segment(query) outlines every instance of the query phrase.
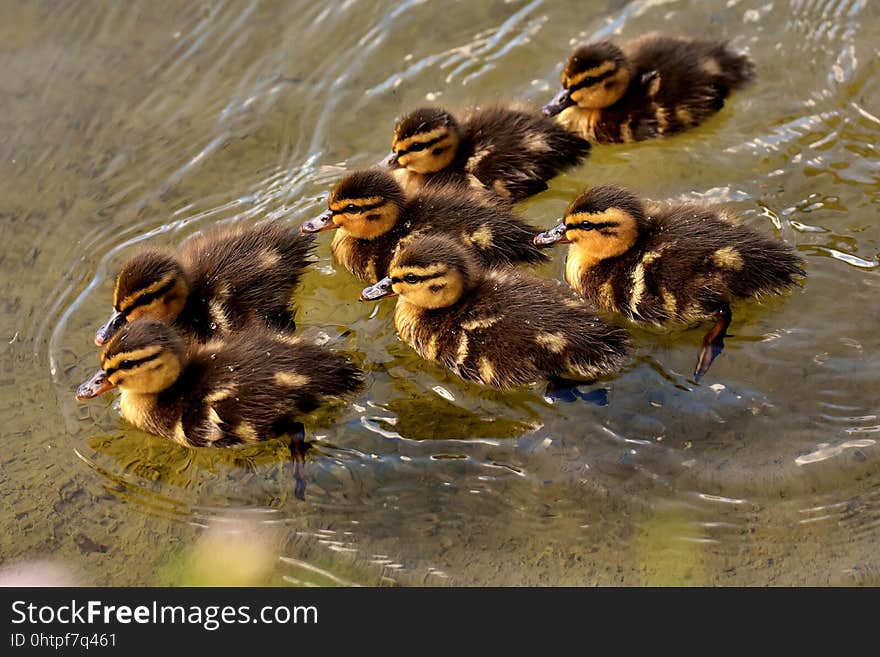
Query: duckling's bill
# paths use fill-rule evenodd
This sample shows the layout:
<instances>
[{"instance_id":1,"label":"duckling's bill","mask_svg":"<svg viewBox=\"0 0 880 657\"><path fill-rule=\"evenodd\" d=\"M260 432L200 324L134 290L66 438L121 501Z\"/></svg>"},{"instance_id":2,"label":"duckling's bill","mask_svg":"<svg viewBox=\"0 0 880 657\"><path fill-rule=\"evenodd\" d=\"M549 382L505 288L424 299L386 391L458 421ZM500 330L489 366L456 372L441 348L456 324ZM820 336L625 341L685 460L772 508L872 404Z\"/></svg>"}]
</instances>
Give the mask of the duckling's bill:
<instances>
[{"instance_id":1,"label":"duckling's bill","mask_svg":"<svg viewBox=\"0 0 880 657\"><path fill-rule=\"evenodd\" d=\"M393 169L398 168L400 165L396 151L392 150L378 163L378 166L386 168Z\"/></svg>"},{"instance_id":2,"label":"duckling's bill","mask_svg":"<svg viewBox=\"0 0 880 657\"><path fill-rule=\"evenodd\" d=\"M125 315L118 311L114 311L109 318L97 331L95 335L94 342L97 346L102 346L127 322Z\"/></svg>"},{"instance_id":3,"label":"duckling's bill","mask_svg":"<svg viewBox=\"0 0 880 657\"><path fill-rule=\"evenodd\" d=\"M98 370L90 379L78 386L75 394L77 401L84 401L98 396L116 387L109 379L107 372L103 370Z\"/></svg>"},{"instance_id":4,"label":"duckling's bill","mask_svg":"<svg viewBox=\"0 0 880 657\"><path fill-rule=\"evenodd\" d=\"M563 223L547 231L540 233L533 238L533 243L538 247L542 247L551 246L557 244L568 243L571 241L566 235L566 225Z\"/></svg>"},{"instance_id":5,"label":"duckling's bill","mask_svg":"<svg viewBox=\"0 0 880 657\"><path fill-rule=\"evenodd\" d=\"M546 116L554 116L560 113L568 107L574 105L575 103L568 88L563 88L546 104L542 108L542 113Z\"/></svg>"},{"instance_id":6,"label":"duckling's bill","mask_svg":"<svg viewBox=\"0 0 880 657\"><path fill-rule=\"evenodd\" d=\"M375 284L364 288L360 296L360 301L375 301L385 297L396 296L397 294L393 289L393 285L391 277L386 277Z\"/></svg>"},{"instance_id":7,"label":"duckling's bill","mask_svg":"<svg viewBox=\"0 0 880 657\"><path fill-rule=\"evenodd\" d=\"M326 230L334 229L339 227L333 221L333 211L328 209L316 217L303 223L300 230L304 233L315 233Z\"/></svg>"}]
</instances>

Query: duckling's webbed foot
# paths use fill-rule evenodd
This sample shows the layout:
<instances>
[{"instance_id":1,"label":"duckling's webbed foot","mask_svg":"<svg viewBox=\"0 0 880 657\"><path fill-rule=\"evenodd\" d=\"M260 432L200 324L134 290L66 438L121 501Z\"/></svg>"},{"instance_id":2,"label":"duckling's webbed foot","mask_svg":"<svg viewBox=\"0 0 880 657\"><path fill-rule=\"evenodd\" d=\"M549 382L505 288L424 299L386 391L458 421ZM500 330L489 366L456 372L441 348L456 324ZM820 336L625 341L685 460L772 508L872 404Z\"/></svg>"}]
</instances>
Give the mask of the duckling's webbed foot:
<instances>
[{"instance_id":1,"label":"duckling's webbed foot","mask_svg":"<svg viewBox=\"0 0 880 657\"><path fill-rule=\"evenodd\" d=\"M598 406L603 406L608 405L607 389L603 388L598 388L587 392L583 392L577 387L583 383L559 377L556 377L548 381L544 397L550 403L554 403L558 401L569 403L577 401L579 399Z\"/></svg>"},{"instance_id":2,"label":"duckling's webbed foot","mask_svg":"<svg viewBox=\"0 0 880 657\"><path fill-rule=\"evenodd\" d=\"M730 307L725 304L718 310L714 314L715 323L703 338L703 343L694 373L695 380L699 382L702 377L708 370L714 360L722 351L724 347L723 339L726 335L726 331L730 324L732 319L732 315Z\"/></svg>"},{"instance_id":3,"label":"duckling's webbed foot","mask_svg":"<svg viewBox=\"0 0 880 657\"><path fill-rule=\"evenodd\" d=\"M293 422L288 432L291 439L289 446L291 456L294 466L294 471L295 487L294 492L297 499L304 501L306 488L306 481L304 473L304 456L310 446L305 440L305 429L303 424L299 422Z\"/></svg>"}]
</instances>

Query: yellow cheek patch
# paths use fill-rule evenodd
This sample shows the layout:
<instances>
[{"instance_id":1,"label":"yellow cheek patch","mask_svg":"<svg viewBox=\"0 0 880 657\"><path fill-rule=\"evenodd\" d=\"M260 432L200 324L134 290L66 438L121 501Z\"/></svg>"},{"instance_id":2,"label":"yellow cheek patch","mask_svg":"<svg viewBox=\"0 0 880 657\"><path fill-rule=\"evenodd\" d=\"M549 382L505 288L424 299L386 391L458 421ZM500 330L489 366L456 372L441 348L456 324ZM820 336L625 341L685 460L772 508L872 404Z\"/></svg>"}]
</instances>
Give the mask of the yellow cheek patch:
<instances>
[{"instance_id":1,"label":"yellow cheek patch","mask_svg":"<svg viewBox=\"0 0 880 657\"><path fill-rule=\"evenodd\" d=\"M114 292L114 305L120 312L124 312L133 305L139 297L146 295L152 294L166 285L175 277L173 273L166 276L144 288L136 291L135 293L131 294L120 301L118 297L119 279Z\"/></svg>"},{"instance_id":2,"label":"yellow cheek patch","mask_svg":"<svg viewBox=\"0 0 880 657\"><path fill-rule=\"evenodd\" d=\"M442 137L446 136L449 132L448 128L444 127L440 127L430 131L422 133L418 133L402 140L394 139L394 151L408 150L413 145L430 141Z\"/></svg>"},{"instance_id":3,"label":"yellow cheek patch","mask_svg":"<svg viewBox=\"0 0 880 657\"><path fill-rule=\"evenodd\" d=\"M307 385L311 380L309 376L302 374L290 372L277 372L274 376L275 384L286 387L302 387Z\"/></svg>"},{"instance_id":4,"label":"yellow cheek patch","mask_svg":"<svg viewBox=\"0 0 880 657\"><path fill-rule=\"evenodd\" d=\"M712 256L713 260L717 266L735 270L741 270L744 263L741 255L734 247L728 246L717 250Z\"/></svg>"},{"instance_id":5,"label":"yellow cheek patch","mask_svg":"<svg viewBox=\"0 0 880 657\"><path fill-rule=\"evenodd\" d=\"M548 332L541 332L536 335L535 339L537 343L545 347L550 351L557 354L562 353L568 345L568 340L562 333L558 332L554 333Z\"/></svg>"},{"instance_id":6,"label":"yellow cheek patch","mask_svg":"<svg viewBox=\"0 0 880 657\"><path fill-rule=\"evenodd\" d=\"M626 252L635 244L638 234L636 219L619 208L610 208L604 212L595 214L583 213L576 213L566 217L567 226L572 226L580 220L596 223L610 222L617 225L600 230L568 230L567 235L573 244L569 252L569 260L574 255L578 260L578 264L581 269L588 268L603 260L621 255Z\"/></svg>"},{"instance_id":7,"label":"yellow cheek patch","mask_svg":"<svg viewBox=\"0 0 880 657\"><path fill-rule=\"evenodd\" d=\"M162 304L162 299L156 299L149 303L149 304L137 306L127 312L127 321L133 321L142 317L149 317L159 315L159 310Z\"/></svg>"},{"instance_id":8,"label":"yellow cheek patch","mask_svg":"<svg viewBox=\"0 0 880 657\"><path fill-rule=\"evenodd\" d=\"M613 61L606 61L600 65L574 75L570 76L564 73L562 77L562 85L567 88L578 84L589 77L595 77L616 69L618 65Z\"/></svg>"},{"instance_id":9,"label":"yellow cheek patch","mask_svg":"<svg viewBox=\"0 0 880 657\"><path fill-rule=\"evenodd\" d=\"M339 227L333 243L342 238L337 236L343 231L358 239L372 240L384 234L393 228L397 221L399 214L390 204L387 203L381 206L373 208L367 213L338 214L333 217L334 224ZM373 216L373 219L368 219L367 216Z\"/></svg>"},{"instance_id":10,"label":"yellow cheek patch","mask_svg":"<svg viewBox=\"0 0 880 657\"><path fill-rule=\"evenodd\" d=\"M122 361L129 360L135 361L144 359L156 355L164 349L158 345L153 346L147 347L128 352L123 352L115 354L111 356L102 356L102 369L107 370L116 368Z\"/></svg>"},{"instance_id":11,"label":"yellow cheek patch","mask_svg":"<svg viewBox=\"0 0 880 657\"><path fill-rule=\"evenodd\" d=\"M425 149L400 155L398 161L400 165L417 174L428 174L440 171L449 165L455 157L457 140L451 137L442 140Z\"/></svg>"}]
</instances>

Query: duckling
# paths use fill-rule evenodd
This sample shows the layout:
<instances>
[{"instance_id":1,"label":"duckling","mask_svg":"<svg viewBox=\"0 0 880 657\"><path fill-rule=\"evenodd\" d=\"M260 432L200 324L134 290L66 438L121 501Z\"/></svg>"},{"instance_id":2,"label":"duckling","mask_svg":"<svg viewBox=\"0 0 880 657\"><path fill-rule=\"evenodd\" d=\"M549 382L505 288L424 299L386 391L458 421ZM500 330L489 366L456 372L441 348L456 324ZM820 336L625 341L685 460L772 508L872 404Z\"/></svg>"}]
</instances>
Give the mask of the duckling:
<instances>
[{"instance_id":1,"label":"duckling","mask_svg":"<svg viewBox=\"0 0 880 657\"><path fill-rule=\"evenodd\" d=\"M443 235L431 235L412 240L402 247L391 262L389 275L374 285L363 289L361 300L374 300L399 294L395 312L395 324L401 338L423 358L443 364L461 378L501 389L505 389L539 380L562 381L570 375L591 379L618 371L628 352L628 336L625 330L603 321L584 303L554 282L524 275L512 269L484 269L460 242Z\"/></svg>"},{"instance_id":2,"label":"duckling","mask_svg":"<svg viewBox=\"0 0 880 657\"><path fill-rule=\"evenodd\" d=\"M303 224L301 230L309 233L338 228L331 246L335 259L355 276L366 282L373 283L384 277L395 248L401 242L415 235L439 232L454 236L468 246L483 265L505 265L521 262L532 263L543 262L547 258L531 241L532 228L506 206L490 203L480 197L453 187L425 188L408 201L401 186L387 170L371 169L356 172L343 179L334 189L329 198L327 211Z\"/></svg>"},{"instance_id":3,"label":"duckling","mask_svg":"<svg viewBox=\"0 0 880 657\"><path fill-rule=\"evenodd\" d=\"M653 33L621 47L607 41L580 46L569 58L561 75L562 91L542 108L547 116L558 115L557 122L592 142L630 142L671 135L697 125L722 108L728 93L756 77L754 65L746 56L732 52L726 42L667 36Z\"/></svg>"},{"instance_id":4,"label":"duckling","mask_svg":"<svg viewBox=\"0 0 880 657\"><path fill-rule=\"evenodd\" d=\"M648 322L661 326L676 322L689 323L712 319L715 323L705 336L694 374L698 382L723 348L723 339L732 318L731 304L735 299L758 298L794 287L805 274L803 262L789 246L769 238L716 211L695 205L686 204L647 208L634 193L614 186L599 186L585 191L568 206L563 223L534 237L535 244L541 246L570 242L565 271L566 282L583 298L598 307L625 315L631 320Z\"/></svg>"},{"instance_id":5,"label":"duckling","mask_svg":"<svg viewBox=\"0 0 880 657\"><path fill-rule=\"evenodd\" d=\"M458 120L450 113L440 108L420 108L406 115L398 121L394 133L391 152L383 162L386 166L397 167L395 173L409 195L423 186L453 182L461 185L487 189L512 203L547 189L546 181L579 164L589 155L590 143L556 124L553 120L529 110L498 106L471 109Z\"/></svg>"},{"instance_id":6,"label":"duckling","mask_svg":"<svg viewBox=\"0 0 880 657\"><path fill-rule=\"evenodd\" d=\"M78 387L75 397L82 402L118 386L121 390L121 412L124 418L138 428L190 447L226 446L272 439L293 430L297 415L314 409L325 400L348 395L361 386L361 372L345 358L302 338L285 333L273 333L260 325L248 326L247 330L202 344L191 343L189 348L176 328L156 320L138 319L124 325L105 345L100 356L101 368L93 377Z\"/></svg>"},{"instance_id":7,"label":"duckling","mask_svg":"<svg viewBox=\"0 0 880 657\"><path fill-rule=\"evenodd\" d=\"M95 342L100 347L127 322L140 318L151 318L170 323L193 339L203 342L239 329L252 320L258 320L273 328L292 331L295 327L292 296L307 265L313 245L312 241L287 227L270 222L251 227L237 227L212 231L188 239L177 252L152 248L144 249L126 262L117 275L113 296L114 313L96 333Z\"/></svg>"}]
</instances>

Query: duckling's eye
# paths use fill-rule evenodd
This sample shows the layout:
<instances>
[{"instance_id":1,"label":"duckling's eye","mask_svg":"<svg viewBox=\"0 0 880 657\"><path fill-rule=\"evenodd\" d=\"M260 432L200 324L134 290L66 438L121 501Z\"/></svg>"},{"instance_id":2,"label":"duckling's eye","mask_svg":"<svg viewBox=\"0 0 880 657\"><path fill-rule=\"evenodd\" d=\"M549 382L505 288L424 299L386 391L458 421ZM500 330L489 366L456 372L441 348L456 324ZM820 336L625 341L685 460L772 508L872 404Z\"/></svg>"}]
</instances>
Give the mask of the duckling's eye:
<instances>
[{"instance_id":1,"label":"duckling's eye","mask_svg":"<svg viewBox=\"0 0 880 657\"><path fill-rule=\"evenodd\" d=\"M406 274L403 278L404 282L408 283L409 284L413 284L418 283L419 279L416 275L409 273L411 274Z\"/></svg>"},{"instance_id":2,"label":"duckling's eye","mask_svg":"<svg viewBox=\"0 0 880 657\"><path fill-rule=\"evenodd\" d=\"M131 367L134 363L133 361L129 360L124 360L119 364L118 368L121 369L127 369Z\"/></svg>"},{"instance_id":3,"label":"duckling's eye","mask_svg":"<svg viewBox=\"0 0 880 657\"><path fill-rule=\"evenodd\" d=\"M424 150L427 146L429 144L425 143L415 143L407 150L410 152L416 152Z\"/></svg>"},{"instance_id":4,"label":"duckling's eye","mask_svg":"<svg viewBox=\"0 0 880 657\"><path fill-rule=\"evenodd\" d=\"M358 205L350 204L345 207L344 211L347 213L356 213L359 209Z\"/></svg>"}]
</instances>

